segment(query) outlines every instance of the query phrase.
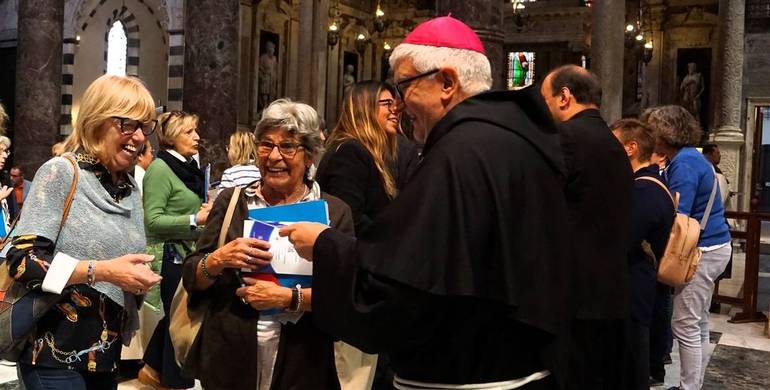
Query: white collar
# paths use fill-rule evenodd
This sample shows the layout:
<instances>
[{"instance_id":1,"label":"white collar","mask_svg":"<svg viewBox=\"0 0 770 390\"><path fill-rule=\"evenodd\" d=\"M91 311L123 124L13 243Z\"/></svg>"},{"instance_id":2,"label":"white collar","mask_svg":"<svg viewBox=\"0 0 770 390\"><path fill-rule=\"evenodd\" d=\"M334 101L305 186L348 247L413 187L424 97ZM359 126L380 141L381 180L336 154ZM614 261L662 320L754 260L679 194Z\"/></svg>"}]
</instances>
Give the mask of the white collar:
<instances>
[{"instance_id":1,"label":"white collar","mask_svg":"<svg viewBox=\"0 0 770 390\"><path fill-rule=\"evenodd\" d=\"M179 160L183 162L188 162L189 160L176 151L172 149L167 149L167 152L178 159Z\"/></svg>"}]
</instances>

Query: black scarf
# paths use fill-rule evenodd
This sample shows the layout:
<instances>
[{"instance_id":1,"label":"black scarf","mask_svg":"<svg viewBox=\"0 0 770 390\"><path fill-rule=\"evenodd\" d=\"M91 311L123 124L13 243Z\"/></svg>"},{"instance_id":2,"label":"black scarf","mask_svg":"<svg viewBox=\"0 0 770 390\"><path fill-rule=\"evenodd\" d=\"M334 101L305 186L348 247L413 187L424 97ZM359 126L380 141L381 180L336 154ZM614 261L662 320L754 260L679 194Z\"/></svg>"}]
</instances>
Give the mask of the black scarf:
<instances>
[{"instance_id":1,"label":"black scarf","mask_svg":"<svg viewBox=\"0 0 770 390\"><path fill-rule=\"evenodd\" d=\"M192 159L188 162L183 162L164 149L157 154L157 157L166 163L180 180L184 183L187 188L198 196L202 201L204 198L205 190L205 180L203 171L199 168L195 159Z\"/></svg>"},{"instance_id":2,"label":"black scarf","mask_svg":"<svg viewBox=\"0 0 770 390\"><path fill-rule=\"evenodd\" d=\"M123 198L127 197L131 194L133 187L125 172L119 173L117 183L113 183L112 175L106 167L94 156L81 150L74 154L79 168L93 172L103 187L116 202L120 202Z\"/></svg>"}]
</instances>

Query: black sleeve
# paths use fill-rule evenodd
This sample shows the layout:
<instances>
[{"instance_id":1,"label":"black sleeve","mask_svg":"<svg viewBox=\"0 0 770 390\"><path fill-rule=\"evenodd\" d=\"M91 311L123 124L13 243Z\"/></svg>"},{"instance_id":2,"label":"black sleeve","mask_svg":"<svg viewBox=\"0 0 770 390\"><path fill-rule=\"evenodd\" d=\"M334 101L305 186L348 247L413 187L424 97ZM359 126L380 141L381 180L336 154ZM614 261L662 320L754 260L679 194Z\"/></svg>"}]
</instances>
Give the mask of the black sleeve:
<instances>
[{"instance_id":1,"label":"black sleeve","mask_svg":"<svg viewBox=\"0 0 770 390\"><path fill-rule=\"evenodd\" d=\"M14 238L10 248L6 256L9 275L17 281L24 284L30 288L40 288L49 268L54 256L54 243L49 239L45 237L33 235L23 235Z\"/></svg>"},{"instance_id":2,"label":"black sleeve","mask_svg":"<svg viewBox=\"0 0 770 390\"><path fill-rule=\"evenodd\" d=\"M373 160L366 150L356 142L344 142L337 147L326 160L324 169L319 174L318 181L322 190L343 200L351 209L356 230L360 231L371 223L371 219L365 214L367 187L370 182L370 176Z\"/></svg>"},{"instance_id":3,"label":"black sleeve","mask_svg":"<svg viewBox=\"0 0 770 390\"><path fill-rule=\"evenodd\" d=\"M356 266L355 239L333 229L327 229L318 238L314 247L313 300L313 317L317 326L328 333L368 353L375 353L387 351L395 346L401 348L422 344L433 335L440 319L441 299L390 279L372 274Z\"/></svg>"}]
</instances>

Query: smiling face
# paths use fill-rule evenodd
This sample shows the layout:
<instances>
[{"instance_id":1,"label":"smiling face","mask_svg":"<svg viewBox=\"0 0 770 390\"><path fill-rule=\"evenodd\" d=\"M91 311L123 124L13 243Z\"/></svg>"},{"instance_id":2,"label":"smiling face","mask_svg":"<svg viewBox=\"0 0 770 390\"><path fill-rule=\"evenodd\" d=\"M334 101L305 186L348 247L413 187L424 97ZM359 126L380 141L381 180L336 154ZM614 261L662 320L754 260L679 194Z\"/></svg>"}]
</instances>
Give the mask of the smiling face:
<instances>
[{"instance_id":1,"label":"smiling face","mask_svg":"<svg viewBox=\"0 0 770 390\"><path fill-rule=\"evenodd\" d=\"M395 98L391 92L387 90L383 90L379 95L377 103L376 119L381 128L390 134L396 134L398 127L398 119Z\"/></svg>"},{"instance_id":2,"label":"smiling face","mask_svg":"<svg viewBox=\"0 0 770 390\"><path fill-rule=\"evenodd\" d=\"M299 138L292 135L284 129L276 127L265 131L258 143L264 144L269 143L280 146L271 148L268 152L269 147L258 146L258 167L262 175L263 187L282 194L291 194L304 185L304 178L307 170L312 163L312 157L302 146L298 146L292 156L280 152L281 146L295 146L300 143Z\"/></svg>"},{"instance_id":3,"label":"smiling face","mask_svg":"<svg viewBox=\"0 0 770 390\"><path fill-rule=\"evenodd\" d=\"M431 129L446 114L446 107L442 104L441 95L441 83L432 75L415 79L408 83L403 83L399 85L402 93L403 111L412 121L414 129L414 137L419 143L424 143ZM413 61L409 57L395 63L394 79L397 85L401 81L420 75L413 65Z\"/></svg>"},{"instance_id":4,"label":"smiling face","mask_svg":"<svg viewBox=\"0 0 770 390\"><path fill-rule=\"evenodd\" d=\"M133 165L137 156L137 151L140 145L145 142L145 136L140 129L126 136L121 132L120 121L111 118L105 120L102 124L100 130L103 135L101 152L98 157L102 164L114 175L127 169Z\"/></svg>"}]
</instances>

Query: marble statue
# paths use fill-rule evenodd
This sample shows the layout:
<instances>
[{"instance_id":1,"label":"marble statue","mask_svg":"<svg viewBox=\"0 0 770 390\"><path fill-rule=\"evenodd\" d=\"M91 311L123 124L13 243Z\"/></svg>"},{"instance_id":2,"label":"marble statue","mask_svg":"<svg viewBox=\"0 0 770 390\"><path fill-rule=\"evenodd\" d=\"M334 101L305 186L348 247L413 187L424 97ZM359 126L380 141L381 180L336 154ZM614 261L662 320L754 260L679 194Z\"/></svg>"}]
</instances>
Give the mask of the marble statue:
<instances>
[{"instance_id":1,"label":"marble statue","mask_svg":"<svg viewBox=\"0 0 770 390\"><path fill-rule=\"evenodd\" d=\"M345 68L345 72L343 76L343 96L347 95L349 90L356 81L354 73L355 69L352 64L348 64Z\"/></svg>"},{"instance_id":2,"label":"marble statue","mask_svg":"<svg viewBox=\"0 0 770 390\"><path fill-rule=\"evenodd\" d=\"M704 91L705 87L702 75L697 70L697 65L692 62L687 64L688 73L683 79L680 85L680 93L682 106L686 108L695 118L696 120L700 121L701 104L701 96Z\"/></svg>"},{"instance_id":3,"label":"marble statue","mask_svg":"<svg viewBox=\"0 0 770 390\"><path fill-rule=\"evenodd\" d=\"M277 57L274 55L275 51L275 43L271 41L265 41L265 50L259 59L259 69L258 73L259 85L259 106L262 108L266 107L276 96L277 77L276 73L277 69Z\"/></svg>"}]
</instances>

